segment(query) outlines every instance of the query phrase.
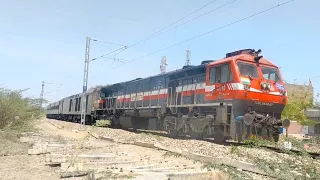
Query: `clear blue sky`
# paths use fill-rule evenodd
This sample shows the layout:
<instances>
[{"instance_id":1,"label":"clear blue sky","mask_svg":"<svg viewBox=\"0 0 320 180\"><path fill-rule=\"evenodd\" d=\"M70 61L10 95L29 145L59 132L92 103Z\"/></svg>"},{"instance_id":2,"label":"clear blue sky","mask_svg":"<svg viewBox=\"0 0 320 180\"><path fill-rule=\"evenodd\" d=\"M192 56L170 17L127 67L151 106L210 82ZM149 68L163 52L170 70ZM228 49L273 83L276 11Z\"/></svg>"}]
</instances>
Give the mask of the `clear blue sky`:
<instances>
[{"instance_id":1,"label":"clear blue sky","mask_svg":"<svg viewBox=\"0 0 320 180\"><path fill-rule=\"evenodd\" d=\"M8 1L0 0L0 42L1 75L0 86L15 89L30 88L24 95L38 97L40 93L42 80L53 83L45 85L45 98L53 101L72 94L82 92L82 84L86 35L101 40L127 45L132 44L177 20L211 1L212 0L165 0L159 1L151 0L119 0L115 1L107 0L95 0L91 1L77 0L31 0L27 1L15 0ZM291 82L295 79L300 83L307 82L310 77L320 76L319 71L320 64L317 53L319 52L320 32L319 12L320 0L297 0L286 5L207 35L179 45L125 65L120 68L112 69L122 63L110 61L105 62L101 59L90 63L89 86L112 83L152 75L159 73L160 58L164 55L168 58L168 70L181 68L185 62L185 50L190 46L192 64L199 64L202 60L222 58L228 52L239 49L248 48L261 48L265 57L280 67L285 80ZM124 51L117 56L122 59L131 60L224 25L273 6L286 0L238 0L233 3L207 15ZM91 59L118 48L117 46L93 42L91 48ZM187 20L209 11L232 0L218 0L187 19ZM316 92L320 92L320 78L312 80Z\"/></svg>"}]
</instances>

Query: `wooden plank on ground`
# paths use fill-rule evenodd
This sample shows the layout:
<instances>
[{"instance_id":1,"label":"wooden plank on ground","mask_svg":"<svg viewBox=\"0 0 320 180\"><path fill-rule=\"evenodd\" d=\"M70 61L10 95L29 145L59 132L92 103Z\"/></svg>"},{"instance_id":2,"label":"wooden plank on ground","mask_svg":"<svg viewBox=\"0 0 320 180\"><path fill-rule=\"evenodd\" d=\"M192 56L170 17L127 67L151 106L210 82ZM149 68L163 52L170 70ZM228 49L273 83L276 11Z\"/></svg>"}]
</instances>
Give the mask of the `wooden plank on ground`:
<instances>
[{"instance_id":1,"label":"wooden plank on ground","mask_svg":"<svg viewBox=\"0 0 320 180\"><path fill-rule=\"evenodd\" d=\"M85 154L73 155L55 154L46 154L45 162L52 164L55 163L64 163L72 161L81 162L89 162L93 161L97 162L104 161L108 161L116 159L116 155L111 153L108 153L104 154Z\"/></svg>"}]
</instances>

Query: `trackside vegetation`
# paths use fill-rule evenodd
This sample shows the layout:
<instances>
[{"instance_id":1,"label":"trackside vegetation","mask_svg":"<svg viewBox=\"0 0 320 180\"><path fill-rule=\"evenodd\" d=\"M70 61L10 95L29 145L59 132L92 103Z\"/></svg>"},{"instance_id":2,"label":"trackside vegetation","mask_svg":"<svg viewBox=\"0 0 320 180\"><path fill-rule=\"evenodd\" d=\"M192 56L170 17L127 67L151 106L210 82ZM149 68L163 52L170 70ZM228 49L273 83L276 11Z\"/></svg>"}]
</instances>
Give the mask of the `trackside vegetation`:
<instances>
[{"instance_id":1,"label":"trackside vegetation","mask_svg":"<svg viewBox=\"0 0 320 180\"><path fill-rule=\"evenodd\" d=\"M316 123L315 122L307 118L307 117L304 112L304 110L312 107L313 105L313 95L311 91L305 88L309 86L302 87L304 86L298 86L296 87L288 87L288 101L281 115L283 119L287 118L290 120L294 120L298 122L302 125L313 125Z\"/></svg>"},{"instance_id":2,"label":"trackside vegetation","mask_svg":"<svg viewBox=\"0 0 320 180\"><path fill-rule=\"evenodd\" d=\"M18 138L16 137L23 132L34 130L33 125L34 120L40 118L42 115L45 111L40 109L39 105L40 99L25 98L22 96L23 90L13 90L2 88L0 88L0 140L14 140Z\"/></svg>"}]
</instances>

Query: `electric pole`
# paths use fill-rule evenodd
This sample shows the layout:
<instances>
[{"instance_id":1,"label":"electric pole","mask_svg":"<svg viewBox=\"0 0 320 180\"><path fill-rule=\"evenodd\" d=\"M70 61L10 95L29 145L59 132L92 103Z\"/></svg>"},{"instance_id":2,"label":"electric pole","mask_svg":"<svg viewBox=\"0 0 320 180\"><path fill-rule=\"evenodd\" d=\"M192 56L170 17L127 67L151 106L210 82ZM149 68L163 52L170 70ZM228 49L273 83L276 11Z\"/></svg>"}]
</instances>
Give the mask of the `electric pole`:
<instances>
[{"instance_id":1,"label":"electric pole","mask_svg":"<svg viewBox=\"0 0 320 180\"><path fill-rule=\"evenodd\" d=\"M91 39L92 38L88 37L86 39L86 43L85 60L84 70L83 87L82 103L81 108L81 124L84 125L85 125L86 117L86 112L87 108L86 103L87 105L86 99L87 93L88 75L89 65L89 61L90 43Z\"/></svg>"},{"instance_id":2,"label":"electric pole","mask_svg":"<svg viewBox=\"0 0 320 180\"><path fill-rule=\"evenodd\" d=\"M40 97L40 114L42 111L42 107L44 92L44 83L46 82L42 81L42 87Z\"/></svg>"},{"instance_id":3,"label":"electric pole","mask_svg":"<svg viewBox=\"0 0 320 180\"><path fill-rule=\"evenodd\" d=\"M191 65L190 53L189 46L188 49L186 51L186 64L185 65L187 66Z\"/></svg>"},{"instance_id":4,"label":"electric pole","mask_svg":"<svg viewBox=\"0 0 320 180\"><path fill-rule=\"evenodd\" d=\"M87 37L86 40L85 60L84 67L84 71L83 86L83 90L81 108L81 124L84 125L85 125L86 120L87 102L87 94L88 78L89 62L97 60L97 59L105 57L107 55L122 49L126 49L128 47L122 45L109 42L92 39L89 37ZM124 46L120 48L104 55L98 57L90 60L89 58L90 50L90 44L91 40L94 41L99 42L116 45L120 46Z\"/></svg>"}]
</instances>

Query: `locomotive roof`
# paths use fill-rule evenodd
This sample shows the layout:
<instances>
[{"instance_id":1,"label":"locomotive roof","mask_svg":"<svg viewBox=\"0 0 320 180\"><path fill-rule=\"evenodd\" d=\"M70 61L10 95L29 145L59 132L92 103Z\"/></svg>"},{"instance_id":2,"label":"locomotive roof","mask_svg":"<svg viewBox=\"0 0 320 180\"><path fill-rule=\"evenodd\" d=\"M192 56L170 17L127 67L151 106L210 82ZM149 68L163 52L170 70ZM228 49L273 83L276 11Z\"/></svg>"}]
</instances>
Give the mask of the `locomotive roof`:
<instances>
[{"instance_id":1,"label":"locomotive roof","mask_svg":"<svg viewBox=\"0 0 320 180\"><path fill-rule=\"evenodd\" d=\"M114 84L107 86L102 87L103 89L116 90L120 88L126 84L126 83L142 81L147 79L152 78L164 76L176 75L177 74L186 72L190 72L198 69L205 68L207 63L203 63L203 64L192 66L187 66L189 67L184 66L183 68L168 72L162 74L158 74L156 75L150 76L143 78L138 78L131 80L126 81Z\"/></svg>"},{"instance_id":2,"label":"locomotive roof","mask_svg":"<svg viewBox=\"0 0 320 180\"><path fill-rule=\"evenodd\" d=\"M240 55L232 56L233 57L228 57L218 60L214 61L209 63L208 65L212 65L219 64L227 62L231 60L243 60L249 62L256 63L255 59L254 61L254 57L253 55L241 54ZM259 64L267 65L277 67L277 66L265 58L263 57L259 60Z\"/></svg>"},{"instance_id":3,"label":"locomotive roof","mask_svg":"<svg viewBox=\"0 0 320 180\"><path fill-rule=\"evenodd\" d=\"M244 50L234 51L236 52L227 53L225 57L219 60L211 60L203 61L200 65L188 66L184 66L183 68L168 72L161 74L150 76L143 78L138 78L131 80L118 83L109 86L105 86L101 88L112 90L116 90L120 88L126 84L126 83L135 82L141 81L146 79L151 78L163 76L172 76L176 75L180 73L188 72L198 69L204 68L208 65L220 64L221 63L227 62L232 60L239 59L250 62L256 63L255 59L254 58L262 51L260 50L256 51L252 49L242 49ZM275 65L266 59L262 57L257 61L261 64L277 67Z\"/></svg>"}]
</instances>

